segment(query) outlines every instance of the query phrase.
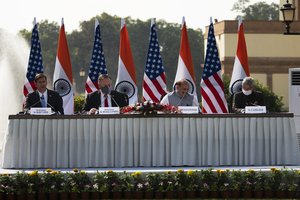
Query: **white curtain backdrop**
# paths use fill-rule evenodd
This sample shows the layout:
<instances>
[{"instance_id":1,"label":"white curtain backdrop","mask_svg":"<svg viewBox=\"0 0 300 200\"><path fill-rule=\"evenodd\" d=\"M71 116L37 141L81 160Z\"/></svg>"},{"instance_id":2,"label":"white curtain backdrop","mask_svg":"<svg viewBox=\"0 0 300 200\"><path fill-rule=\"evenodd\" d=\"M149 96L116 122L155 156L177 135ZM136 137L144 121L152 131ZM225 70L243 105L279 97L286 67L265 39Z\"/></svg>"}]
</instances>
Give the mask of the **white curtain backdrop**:
<instances>
[{"instance_id":1,"label":"white curtain backdrop","mask_svg":"<svg viewBox=\"0 0 300 200\"><path fill-rule=\"evenodd\" d=\"M257 116L249 117L211 117L203 115L197 115L197 117L165 117L161 116L153 117L148 117L104 118L100 117L86 118L79 118L47 119L10 119L4 146L3 159L3 168L63 168L86 167L112 167L163 166L230 166L253 165L257 166L278 165L300 165L300 157L293 117L261 117Z\"/></svg>"}]
</instances>

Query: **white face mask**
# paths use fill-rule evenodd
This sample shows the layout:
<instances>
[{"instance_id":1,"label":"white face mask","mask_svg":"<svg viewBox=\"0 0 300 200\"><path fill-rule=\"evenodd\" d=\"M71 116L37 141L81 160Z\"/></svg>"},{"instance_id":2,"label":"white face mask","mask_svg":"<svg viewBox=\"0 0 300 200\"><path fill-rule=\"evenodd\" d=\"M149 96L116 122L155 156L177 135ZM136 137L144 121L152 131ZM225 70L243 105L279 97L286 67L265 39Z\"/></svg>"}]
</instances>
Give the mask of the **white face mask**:
<instances>
[{"instance_id":1,"label":"white face mask","mask_svg":"<svg viewBox=\"0 0 300 200\"><path fill-rule=\"evenodd\" d=\"M252 90L247 90L247 91L243 89L242 90L243 94L247 96L252 94Z\"/></svg>"}]
</instances>

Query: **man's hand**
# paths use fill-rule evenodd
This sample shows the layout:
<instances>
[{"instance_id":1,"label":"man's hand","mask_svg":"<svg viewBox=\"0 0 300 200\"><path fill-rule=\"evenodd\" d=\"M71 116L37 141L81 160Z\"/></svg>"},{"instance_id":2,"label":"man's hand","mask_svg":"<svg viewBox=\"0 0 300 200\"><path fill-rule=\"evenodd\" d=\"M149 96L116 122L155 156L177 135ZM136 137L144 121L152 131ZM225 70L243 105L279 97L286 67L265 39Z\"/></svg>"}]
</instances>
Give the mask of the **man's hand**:
<instances>
[{"instance_id":1,"label":"man's hand","mask_svg":"<svg viewBox=\"0 0 300 200\"><path fill-rule=\"evenodd\" d=\"M95 115L97 111L97 109L96 108L92 108L91 110L90 108L89 114L91 115Z\"/></svg>"}]
</instances>

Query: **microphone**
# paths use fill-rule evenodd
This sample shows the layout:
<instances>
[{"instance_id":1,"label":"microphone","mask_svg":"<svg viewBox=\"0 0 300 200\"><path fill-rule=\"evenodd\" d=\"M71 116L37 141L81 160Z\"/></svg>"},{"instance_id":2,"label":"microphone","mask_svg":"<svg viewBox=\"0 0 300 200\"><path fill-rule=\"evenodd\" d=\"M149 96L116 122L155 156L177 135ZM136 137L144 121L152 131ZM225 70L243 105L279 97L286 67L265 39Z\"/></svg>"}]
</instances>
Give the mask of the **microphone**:
<instances>
[{"instance_id":1,"label":"microphone","mask_svg":"<svg viewBox=\"0 0 300 200\"><path fill-rule=\"evenodd\" d=\"M118 107L120 107L118 103L116 102L112 93L110 93L111 97L111 98Z\"/></svg>"},{"instance_id":2,"label":"microphone","mask_svg":"<svg viewBox=\"0 0 300 200\"><path fill-rule=\"evenodd\" d=\"M60 112L53 107L52 105L47 102L47 105L49 105L53 111L59 115L61 115L61 112Z\"/></svg>"},{"instance_id":3,"label":"microphone","mask_svg":"<svg viewBox=\"0 0 300 200\"><path fill-rule=\"evenodd\" d=\"M250 102L248 102L247 101L246 106L261 106L257 104L259 102L255 101L254 103Z\"/></svg>"},{"instance_id":4,"label":"microphone","mask_svg":"<svg viewBox=\"0 0 300 200\"><path fill-rule=\"evenodd\" d=\"M179 103L176 105L178 107L182 101L184 97L185 97L187 93L185 93L180 99Z\"/></svg>"},{"instance_id":5,"label":"microphone","mask_svg":"<svg viewBox=\"0 0 300 200\"><path fill-rule=\"evenodd\" d=\"M30 114L29 111L30 109L36 105L41 102L40 99L37 101L29 107L28 108L24 108L24 114Z\"/></svg>"},{"instance_id":6,"label":"microphone","mask_svg":"<svg viewBox=\"0 0 300 200\"><path fill-rule=\"evenodd\" d=\"M259 102L255 101L254 103L249 103L253 106L261 106L257 104Z\"/></svg>"}]
</instances>

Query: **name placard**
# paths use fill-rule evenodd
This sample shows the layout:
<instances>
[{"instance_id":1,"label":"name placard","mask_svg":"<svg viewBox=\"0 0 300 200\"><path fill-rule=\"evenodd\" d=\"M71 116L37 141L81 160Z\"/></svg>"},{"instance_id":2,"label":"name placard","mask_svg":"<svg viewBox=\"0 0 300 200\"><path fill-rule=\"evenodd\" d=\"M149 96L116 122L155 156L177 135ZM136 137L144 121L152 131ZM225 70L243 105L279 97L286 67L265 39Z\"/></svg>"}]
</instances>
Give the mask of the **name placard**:
<instances>
[{"instance_id":1,"label":"name placard","mask_svg":"<svg viewBox=\"0 0 300 200\"><path fill-rule=\"evenodd\" d=\"M103 115L108 114L120 114L120 108L118 107L99 107L98 114L105 114Z\"/></svg>"},{"instance_id":2,"label":"name placard","mask_svg":"<svg viewBox=\"0 0 300 200\"><path fill-rule=\"evenodd\" d=\"M178 106L178 109L182 112L180 113L187 114L197 114L199 113L199 109L198 106Z\"/></svg>"},{"instance_id":3,"label":"name placard","mask_svg":"<svg viewBox=\"0 0 300 200\"><path fill-rule=\"evenodd\" d=\"M266 113L266 106L246 106L245 109L245 113L254 114L262 113Z\"/></svg>"},{"instance_id":4,"label":"name placard","mask_svg":"<svg viewBox=\"0 0 300 200\"><path fill-rule=\"evenodd\" d=\"M51 110L51 108L36 107L32 107L30 110L30 114L33 115L49 115L53 114Z\"/></svg>"}]
</instances>

